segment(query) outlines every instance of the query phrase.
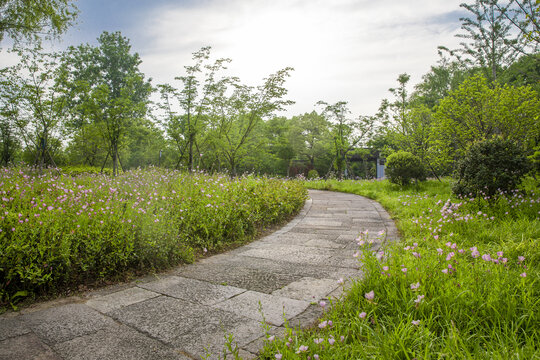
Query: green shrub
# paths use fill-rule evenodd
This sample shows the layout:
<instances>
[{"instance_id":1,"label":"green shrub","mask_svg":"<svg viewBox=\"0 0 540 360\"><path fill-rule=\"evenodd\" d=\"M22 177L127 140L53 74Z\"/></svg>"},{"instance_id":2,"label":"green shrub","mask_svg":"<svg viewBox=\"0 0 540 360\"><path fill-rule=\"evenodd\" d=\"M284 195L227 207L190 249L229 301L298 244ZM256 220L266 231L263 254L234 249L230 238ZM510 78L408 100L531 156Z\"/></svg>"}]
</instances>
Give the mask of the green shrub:
<instances>
[{"instance_id":1,"label":"green shrub","mask_svg":"<svg viewBox=\"0 0 540 360\"><path fill-rule=\"evenodd\" d=\"M403 151L399 151L390 155L387 159L385 169L385 173L391 182L396 184L405 185L409 184L412 179L416 181L421 180L425 180L425 170L419 158L411 153Z\"/></svg>"},{"instance_id":2,"label":"green shrub","mask_svg":"<svg viewBox=\"0 0 540 360\"><path fill-rule=\"evenodd\" d=\"M452 191L457 195L466 195L470 194L491 197L500 193L510 191L514 189L518 186L525 174L529 172L531 168L531 164L524 151L516 144L510 140L498 138L494 138L475 143L470 148L463 159L459 161L457 171L458 182L454 184Z\"/></svg>"},{"instance_id":3,"label":"green shrub","mask_svg":"<svg viewBox=\"0 0 540 360\"><path fill-rule=\"evenodd\" d=\"M311 180L319 178L319 172L318 174L317 170L313 169L311 171L310 169L307 176L308 180Z\"/></svg>"}]
</instances>

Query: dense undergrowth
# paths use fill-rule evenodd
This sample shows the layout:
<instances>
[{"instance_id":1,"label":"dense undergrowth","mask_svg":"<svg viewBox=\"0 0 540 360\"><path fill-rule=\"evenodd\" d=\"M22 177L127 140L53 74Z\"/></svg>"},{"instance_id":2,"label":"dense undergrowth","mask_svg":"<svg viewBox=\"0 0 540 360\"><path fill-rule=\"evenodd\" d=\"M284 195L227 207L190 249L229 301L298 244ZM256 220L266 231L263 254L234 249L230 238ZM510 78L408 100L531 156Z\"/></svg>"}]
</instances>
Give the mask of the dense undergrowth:
<instances>
[{"instance_id":1,"label":"dense undergrowth","mask_svg":"<svg viewBox=\"0 0 540 360\"><path fill-rule=\"evenodd\" d=\"M265 226L284 220L301 209L307 193L300 182L265 178L245 177L239 178L153 169L128 172L115 178L97 174L61 175L55 170L38 177L27 168L2 168L0 174L0 304L14 303L19 297L49 293L98 280L119 278L129 272L140 272L164 268L182 262L192 262L196 252L209 251L249 239Z\"/></svg>"},{"instance_id":2,"label":"dense undergrowth","mask_svg":"<svg viewBox=\"0 0 540 360\"><path fill-rule=\"evenodd\" d=\"M516 191L496 198L455 198L451 194L449 181L440 182L432 181L403 189L386 181L313 181L306 184L311 188L350 192L375 199L383 204L395 218L402 235L401 241L376 251L369 247L370 234L360 234L358 241L365 275L364 279L354 282L343 298L336 302L321 320L318 328L306 331L289 330L284 339L268 342L262 354L263 359L527 359L540 358L540 219L540 197L535 189L537 185L531 182L526 191Z\"/></svg>"}]
</instances>

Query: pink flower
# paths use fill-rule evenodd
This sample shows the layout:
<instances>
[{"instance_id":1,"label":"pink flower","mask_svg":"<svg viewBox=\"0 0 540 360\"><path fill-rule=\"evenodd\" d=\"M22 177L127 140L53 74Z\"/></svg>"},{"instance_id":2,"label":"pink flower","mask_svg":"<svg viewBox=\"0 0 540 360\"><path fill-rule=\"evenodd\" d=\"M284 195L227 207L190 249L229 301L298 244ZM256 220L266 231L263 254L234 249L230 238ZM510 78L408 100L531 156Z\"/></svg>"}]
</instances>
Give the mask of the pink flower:
<instances>
[{"instance_id":1,"label":"pink flower","mask_svg":"<svg viewBox=\"0 0 540 360\"><path fill-rule=\"evenodd\" d=\"M418 295L417 299L413 301L417 304L418 304L424 299L425 295Z\"/></svg>"},{"instance_id":2,"label":"pink flower","mask_svg":"<svg viewBox=\"0 0 540 360\"><path fill-rule=\"evenodd\" d=\"M314 360L319 360L319 355L318 354L314 354L313 357Z\"/></svg>"},{"instance_id":3,"label":"pink flower","mask_svg":"<svg viewBox=\"0 0 540 360\"><path fill-rule=\"evenodd\" d=\"M415 283L412 283L410 286L411 289L414 290L415 290L419 288L420 284L419 282Z\"/></svg>"},{"instance_id":4,"label":"pink flower","mask_svg":"<svg viewBox=\"0 0 540 360\"><path fill-rule=\"evenodd\" d=\"M275 337L274 335L270 336L269 336L267 340L271 342L274 341Z\"/></svg>"},{"instance_id":5,"label":"pink flower","mask_svg":"<svg viewBox=\"0 0 540 360\"><path fill-rule=\"evenodd\" d=\"M400 270L404 273L408 272L407 271L407 268L403 268Z\"/></svg>"},{"instance_id":6,"label":"pink flower","mask_svg":"<svg viewBox=\"0 0 540 360\"><path fill-rule=\"evenodd\" d=\"M442 272L446 274L448 273L448 269L443 269Z\"/></svg>"},{"instance_id":7,"label":"pink flower","mask_svg":"<svg viewBox=\"0 0 540 360\"><path fill-rule=\"evenodd\" d=\"M342 278L341 278L337 280L338 285L339 284L343 284L344 283L344 279Z\"/></svg>"},{"instance_id":8,"label":"pink flower","mask_svg":"<svg viewBox=\"0 0 540 360\"><path fill-rule=\"evenodd\" d=\"M373 290L367 293L365 293L365 297L368 301L372 301L374 298L374 292Z\"/></svg>"},{"instance_id":9,"label":"pink flower","mask_svg":"<svg viewBox=\"0 0 540 360\"><path fill-rule=\"evenodd\" d=\"M276 355L275 353L275 357L277 360L281 360L282 358L282 354L281 353L277 353Z\"/></svg>"},{"instance_id":10,"label":"pink flower","mask_svg":"<svg viewBox=\"0 0 540 360\"><path fill-rule=\"evenodd\" d=\"M413 320L412 323L413 325L418 326L420 324L420 320Z\"/></svg>"},{"instance_id":11,"label":"pink flower","mask_svg":"<svg viewBox=\"0 0 540 360\"><path fill-rule=\"evenodd\" d=\"M301 345L298 350L298 352L306 352L308 350L308 346L304 345Z\"/></svg>"},{"instance_id":12,"label":"pink flower","mask_svg":"<svg viewBox=\"0 0 540 360\"><path fill-rule=\"evenodd\" d=\"M490 261L492 260L490 256L490 254L484 254L483 256L482 254L482 259L485 261Z\"/></svg>"},{"instance_id":13,"label":"pink flower","mask_svg":"<svg viewBox=\"0 0 540 360\"><path fill-rule=\"evenodd\" d=\"M438 255L442 255L443 253L443 249L439 248L437 248Z\"/></svg>"},{"instance_id":14,"label":"pink flower","mask_svg":"<svg viewBox=\"0 0 540 360\"><path fill-rule=\"evenodd\" d=\"M315 344L319 344L323 342L325 340L321 338L318 338L313 340Z\"/></svg>"},{"instance_id":15,"label":"pink flower","mask_svg":"<svg viewBox=\"0 0 540 360\"><path fill-rule=\"evenodd\" d=\"M359 316L361 319L365 319L367 315L367 313L365 312L361 312L359 315Z\"/></svg>"},{"instance_id":16,"label":"pink flower","mask_svg":"<svg viewBox=\"0 0 540 360\"><path fill-rule=\"evenodd\" d=\"M326 302L324 301L320 301L319 304L323 309L326 305Z\"/></svg>"},{"instance_id":17,"label":"pink flower","mask_svg":"<svg viewBox=\"0 0 540 360\"><path fill-rule=\"evenodd\" d=\"M528 275L524 272L525 273L521 273L520 276L524 278Z\"/></svg>"},{"instance_id":18,"label":"pink flower","mask_svg":"<svg viewBox=\"0 0 540 360\"><path fill-rule=\"evenodd\" d=\"M317 326L322 329L326 327L327 325L327 321L324 321L322 322Z\"/></svg>"},{"instance_id":19,"label":"pink flower","mask_svg":"<svg viewBox=\"0 0 540 360\"><path fill-rule=\"evenodd\" d=\"M480 255L479 251L475 250L473 252L472 250L471 256L474 258L476 258L480 256Z\"/></svg>"},{"instance_id":20,"label":"pink flower","mask_svg":"<svg viewBox=\"0 0 540 360\"><path fill-rule=\"evenodd\" d=\"M411 253L414 254L412 255L418 258L421 258L421 255L419 253L415 252Z\"/></svg>"},{"instance_id":21,"label":"pink flower","mask_svg":"<svg viewBox=\"0 0 540 360\"><path fill-rule=\"evenodd\" d=\"M335 343L335 339L333 338L329 338L328 341L330 345L333 345Z\"/></svg>"},{"instance_id":22,"label":"pink flower","mask_svg":"<svg viewBox=\"0 0 540 360\"><path fill-rule=\"evenodd\" d=\"M383 268L381 268L385 271L388 271L389 269L389 267L387 266L383 266Z\"/></svg>"},{"instance_id":23,"label":"pink flower","mask_svg":"<svg viewBox=\"0 0 540 360\"><path fill-rule=\"evenodd\" d=\"M438 240L439 236L438 235L434 235L433 238L436 240Z\"/></svg>"},{"instance_id":24,"label":"pink flower","mask_svg":"<svg viewBox=\"0 0 540 360\"><path fill-rule=\"evenodd\" d=\"M503 251L499 251L498 250L497 255L499 258L503 257Z\"/></svg>"},{"instance_id":25,"label":"pink flower","mask_svg":"<svg viewBox=\"0 0 540 360\"><path fill-rule=\"evenodd\" d=\"M518 256L518 261L520 262L524 262L525 261L525 257L523 256Z\"/></svg>"},{"instance_id":26,"label":"pink flower","mask_svg":"<svg viewBox=\"0 0 540 360\"><path fill-rule=\"evenodd\" d=\"M446 260L446 261L450 261L455 254L454 252L451 252L447 255Z\"/></svg>"}]
</instances>

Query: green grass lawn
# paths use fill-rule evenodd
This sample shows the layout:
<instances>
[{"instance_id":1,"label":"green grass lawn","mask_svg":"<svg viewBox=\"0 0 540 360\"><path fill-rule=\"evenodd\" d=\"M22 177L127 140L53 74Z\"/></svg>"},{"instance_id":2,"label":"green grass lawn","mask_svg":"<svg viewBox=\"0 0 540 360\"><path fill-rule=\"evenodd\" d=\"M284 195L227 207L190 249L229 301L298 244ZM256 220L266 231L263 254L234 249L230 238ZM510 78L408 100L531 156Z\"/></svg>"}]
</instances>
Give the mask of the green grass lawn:
<instances>
[{"instance_id":1,"label":"green grass lawn","mask_svg":"<svg viewBox=\"0 0 540 360\"><path fill-rule=\"evenodd\" d=\"M369 197L380 202L394 217L401 232L402 240L377 251L370 249L369 240L377 234L359 234L358 240L364 278L354 283L340 301L334 301L317 328L306 331L289 330L284 339L268 342L262 353L262 359L527 359L540 358L540 219L540 197L534 189L538 185L530 181L527 191L508 194L496 200L479 198L458 199L451 195L449 179L442 182L430 181L403 189L386 181L314 181L305 183L308 188L349 192Z\"/></svg>"},{"instance_id":2,"label":"green grass lawn","mask_svg":"<svg viewBox=\"0 0 540 360\"><path fill-rule=\"evenodd\" d=\"M232 178L225 176L154 169L131 171L114 178L97 174L60 175L56 170L39 177L28 168L1 168L0 173L0 307L15 303L18 299L39 294L53 294L59 291L102 280L120 279L131 272L142 273L168 267L183 262L192 262L197 253L202 254L251 239L265 226L282 221L296 213L302 208L307 192L301 182L259 177Z\"/></svg>"}]
</instances>

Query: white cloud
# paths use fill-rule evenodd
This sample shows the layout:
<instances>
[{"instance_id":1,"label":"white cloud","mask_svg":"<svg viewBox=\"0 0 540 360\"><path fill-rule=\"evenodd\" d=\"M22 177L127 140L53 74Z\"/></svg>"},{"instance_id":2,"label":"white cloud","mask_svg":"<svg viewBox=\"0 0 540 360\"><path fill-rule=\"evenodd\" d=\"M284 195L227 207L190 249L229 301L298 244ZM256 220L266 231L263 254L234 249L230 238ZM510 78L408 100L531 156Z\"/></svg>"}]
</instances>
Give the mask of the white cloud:
<instances>
[{"instance_id":1,"label":"white cloud","mask_svg":"<svg viewBox=\"0 0 540 360\"><path fill-rule=\"evenodd\" d=\"M389 96L388 89L394 85L398 74L406 72L412 75L411 84L418 82L423 74L437 61L437 45L456 46L457 41L453 36L459 25L458 15L450 14L458 11L461 0L197 0L188 1L161 1L152 8L145 6L122 31L131 41L134 51L138 51L143 61L140 69L157 83L170 82L183 72L183 66L191 64L191 54L204 46L213 46L212 57L229 57L234 61L229 65L230 72L252 85L260 84L264 77L286 66L293 66L295 70L286 85L289 90L288 98L297 102L286 113L290 115L312 111L317 100L333 101L347 100L354 115L371 114L376 111L382 98ZM138 9L131 9L130 14L136 13Z\"/></svg>"}]
</instances>

